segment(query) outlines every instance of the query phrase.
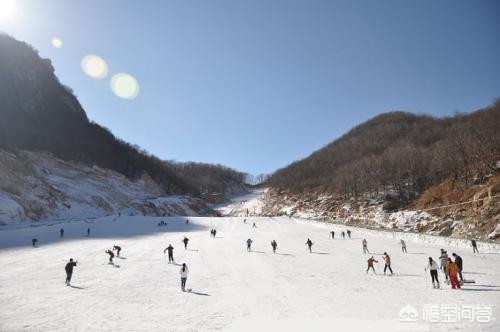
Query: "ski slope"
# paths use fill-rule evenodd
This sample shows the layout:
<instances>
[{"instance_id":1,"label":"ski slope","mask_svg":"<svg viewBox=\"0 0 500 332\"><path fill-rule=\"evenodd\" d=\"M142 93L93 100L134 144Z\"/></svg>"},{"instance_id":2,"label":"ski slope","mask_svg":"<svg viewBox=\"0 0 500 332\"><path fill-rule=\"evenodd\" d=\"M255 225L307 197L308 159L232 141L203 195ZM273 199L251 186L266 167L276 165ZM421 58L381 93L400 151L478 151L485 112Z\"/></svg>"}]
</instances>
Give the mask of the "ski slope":
<instances>
[{"instance_id":1,"label":"ski slope","mask_svg":"<svg viewBox=\"0 0 500 332\"><path fill-rule=\"evenodd\" d=\"M431 288L429 278L424 272L428 255L437 259L440 246L407 241L408 254L402 254L398 240L367 234L368 248L375 254L377 275L365 274L367 255L361 253L361 235L353 232L352 239L337 239L344 227L300 222L286 218L247 218L247 224L240 217L206 218L190 218L187 226L184 218L167 218L123 216L20 229L0 231L0 331L303 331L307 330L322 331L342 330L429 331L448 329L471 331L499 331L500 273L498 251L474 255L470 248L447 247L449 253L456 252L463 257L466 278L476 280L476 284L468 285L461 290L452 290L444 283L439 291ZM490 305L493 309L490 323L427 323L421 318L425 304L440 305ZM190 271L187 284L193 293L181 293L179 266L167 263L163 250L169 244L173 244L176 263L187 263ZM419 312L419 320L414 323L402 323L398 321L399 310L409 304ZM72 287L66 287L64 267L70 256L78 261L78 266L74 269ZM119 268L107 264L106 249L111 249L114 244L122 246L122 259L114 258ZM395 276L384 276L381 255L386 250L391 256ZM305 244L308 237L314 242L313 253L307 252ZM273 255L270 244L271 239L278 241L278 252ZM245 241L250 237L253 241L253 252L247 252ZM190 240L188 250L184 250L182 240L185 234ZM39 248L31 248L32 237L39 238ZM332 227L337 233L335 241L327 236ZM217 228L217 238L210 237L210 228ZM64 239L58 236L61 226L65 229ZM168 226L158 227L159 220L166 220ZM86 237L87 226L91 228L90 237Z\"/></svg>"}]
</instances>

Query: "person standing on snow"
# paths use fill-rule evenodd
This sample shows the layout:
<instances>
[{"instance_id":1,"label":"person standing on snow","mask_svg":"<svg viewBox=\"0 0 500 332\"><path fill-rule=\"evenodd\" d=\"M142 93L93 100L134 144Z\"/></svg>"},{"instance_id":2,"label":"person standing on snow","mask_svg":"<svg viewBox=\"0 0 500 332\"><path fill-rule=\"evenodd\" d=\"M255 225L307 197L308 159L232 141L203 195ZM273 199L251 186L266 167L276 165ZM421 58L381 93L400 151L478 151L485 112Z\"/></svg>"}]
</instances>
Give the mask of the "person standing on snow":
<instances>
[{"instance_id":1,"label":"person standing on snow","mask_svg":"<svg viewBox=\"0 0 500 332\"><path fill-rule=\"evenodd\" d=\"M345 232L343 231L342 230L341 235L342 239L345 239Z\"/></svg>"},{"instance_id":2,"label":"person standing on snow","mask_svg":"<svg viewBox=\"0 0 500 332\"><path fill-rule=\"evenodd\" d=\"M38 239L34 238L33 240L32 238L32 247L36 248L37 247Z\"/></svg>"},{"instance_id":3,"label":"person standing on snow","mask_svg":"<svg viewBox=\"0 0 500 332\"><path fill-rule=\"evenodd\" d=\"M391 273L392 276L393 274L393 272L391 268L391 260L389 255L385 252L383 258L385 262L384 273L385 275L388 268Z\"/></svg>"},{"instance_id":4,"label":"person standing on snow","mask_svg":"<svg viewBox=\"0 0 500 332\"><path fill-rule=\"evenodd\" d=\"M276 253L277 245L277 243L274 239L273 241L272 239L271 244L273 251L273 253Z\"/></svg>"},{"instance_id":5,"label":"person standing on snow","mask_svg":"<svg viewBox=\"0 0 500 332\"><path fill-rule=\"evenodd\" d=\"M310 253L312 252L312 248L313 242L308 238L305 244L307 245L310 252Z\"/></svg>"},{"instance_id":6,"label":"person standing on snow","mask_svg":"<svg viewBox=\"0 0 500 332\"><path fill-rule=\"evenodd\" d=\"M446 272L446 266L448 262L448 256L445 250L443 249L441 249L441 256L439 257L440 263L440 269L442 270L445 275L445 278L447 282L448 280L448 276Z\"/></svg>"},{"instance_id":7,"label":"person standing on snow","mask_svg":"<svg viewBox=\"0 0 500 332\"><path fill-rule=\"evenodd\" d=\"M402 250L403 253L407 253L406 244L404 240L402 239L400 240L401 244Z\"/></svg>"},{"instance_id":8,"label":"person standing on snow","mask_svg":"<svg viewBox=\"0 0 500 332\"><path fill-rule=\"evenodd\" d=\"M458 270L458 274L461 282L463 282L462 269L463 271L463 262L462 258L455 253L452 253L452 257L453 256L455 260L455 264L457 265Z\"/></svg>"},{"instance_id":9,"label":"person standing on snow","mask_svg":"<svg viewBox=\"0 0 500 332\"><path fill-rule=\"evenodd\" d=\"M251 245L253 241L249 238L246 242L247 244L247 251L250 252L251 250Z\"/></svg>"},{"instance_id":10,"label":"person standing on snow","mask_svg":"<svg viewBox=\"0 0 500 332\"><path fill-rule=\"evenodd\" d=\"M77 262L73 262L73 260L71 257L69 261L66 265L65 268L66 276L66 280L65 282L67 286L70 286L70 282L72 277L73 269L73 268L77 266Z\"/></svg>"},{"instance_id":11,"label":"person standing on snow","mask_svg":"<svg viewBox=\"0 0 500 332\"><path fill-rule=\"evenodd\" d=\"M373 256L372 257L368 259L367 264L368 262L368 269L367 267L366 273L368 274L369 269L371 268L373 271L375 275L376 273L376 271L375 271L373 263L377 263L379 262L375 260Z\"/></svg>"},{"instance_id":12,"label":"person standing on snow","mask_svg":"<svg viewBox=\"0 0 500 332\"><path fill-rule=\"evenodd\" d=\"M185 238L181 241L184 243L185 249L187 249L187 245L189 241L190 240L186 237L183 237Z\"/></svg>"},{"instance_id":13,"label":"person standing on snow","mask_svg":"<svg viewBox=\"0 0 500 332\"><path fill-rule=\"evenodd\" d=\"M351 238L351 232L348 228L347 233L348 237Z\"/></svg>"},{"instance_id":14,"label":"person standing on snow","mask_svg":"<svg viewBox=\"0 0 500 332\"><path fill-rule=\"evenodd\" d=\"M60 230L60 237L62 238L64 234L64 230L62 227Z\"/></svg>"},{"instance_id":15,"label":"person standing on snow","mask_svg":"<svg viewBox=\"0 0 500 332\"><path fill-rule=\"evenodd\" d=\"M107 253L109 256L109 264L115 264L113 263L114 253L110 250L109 249L106 251L104 252Z\"/></svg>"},{"instance_id":16,"label":"person standing on snow","mask_svg":"<svg viewBox=\"0 0 500 332\"><path fill-rule=\"evenodd\" d=\"M117 257L121 257L120 256L121 247L116 245L113 246L113 251L116 250L117 250Z\"/></svg>"},{"instance_id":17,"label":"person standing on snow","mask_svg":"<svg viewBox=\"0 0 500 332\"><path fill-rule=\"evenodd\" d=\"M335 236L335 232L333 231L331 231L330 234L332 238L333 240Z\"/></svg>"},{"instance_id":18,"label":"person standing on snow","mask_svg":"<svg viewBox=\"0 0 500 332\"><path fill-rule=\"evenodd\" d=\"M189 219L185 219L187 220L185 222L187 226L189 223Z\"/></svg>"},{"instance_id":19,"label":"person standing on snow","mask_svg":"<svg viewBox=\"0 0 500 332\"><path fill-rule=\"evenodd\" d=\"M362 242L363 253L369 253L369 251L367 247L367 240L365 239L363 239Z\"/></svg>"},{"instance_id":20,"label":"person standing on snow","mask_svg":"<svg viewBox=\"0 0 500 332\"><path fill-rule=\"evenodd\" d=\"M87 231L87 237L89 237L90 233L90 228L88 228Z\"/></svg>"},{"instance_id":21,"label":"person standing on snow","mask_svg":"<svg viewBox=\"0 0 500 332\"><path fill-rule=\"evenodd\" d=\"M438 278L438 268L439 270L438 264L431 258L433 257L429 257L429 262L427 266L424 270L430 270L431 280L432 280L433 288L440 288L440 286Z\"/></svg>"},{"instance_id":22,"label":"person standing on snow","mask_svg":"<svg viewBox=\"0 0 500 332\"><path fill-rule=\"evenodd\" d=\"M452 258L448 258L448 262L446 266L446 274L449 279L451 286L452 289L461 289L460 284L457 277L458 269L457 265L450 259Z\"/></svg>"},{"instance_id":23,"label":"person standing on snow","mask_svg":"<svg viewBox=\"0 0 500 332\"><path fill-rule=\"evenodd\" d=\"M170 243L168 247L164 249L164 255L166 251L167 253L168 251L168 263L171 264L169 263L174 263L173 251L174 249L171 245Z\"/></svg>"},{"instance_id":24,"label":"person standing on snow","mask_svg":"<svg viewBox=\"0 0 500 332\"><path fill-rule=\"evenodd\" d=\"M180 268L181 282L181 289L184 293L185 291L185 287L187 279L187 274L188 276L189 271L187 267L186 263L183 263L181 269Z\"/></svg>"},{"instance_id":25,"label":"person standing on snow","mask_svg":"<svg viewBox=\"0 0 500 332\"><path fill-rule=\"evenodd\" d=\"M475 239L472 239L471 242L471 244L473 248L473 253L477 253L479 254L478 248L477 247L477 243Z\"/></svg>"}]
</instances>

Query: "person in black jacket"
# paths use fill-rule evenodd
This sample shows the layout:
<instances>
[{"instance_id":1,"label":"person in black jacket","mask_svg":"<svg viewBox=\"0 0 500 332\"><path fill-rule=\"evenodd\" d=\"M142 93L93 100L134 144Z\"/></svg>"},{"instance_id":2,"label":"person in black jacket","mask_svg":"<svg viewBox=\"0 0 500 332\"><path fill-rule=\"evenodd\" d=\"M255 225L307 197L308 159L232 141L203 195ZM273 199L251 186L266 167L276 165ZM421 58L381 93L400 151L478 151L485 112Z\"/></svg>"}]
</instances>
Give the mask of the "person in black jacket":
<instances>
[{"instance_id":1,"label":"person in black jacket","mask_svg":"<svg viewBox=\"0 0 500 332\"><path fill-rule=\"evenodd\" d=\"M62 238L64 234L64 230L62 227L60 230L60 237Z\"/></svg>"},{"instance_id":2,"label":"person in black jacket","mask_svg":"<svg viewBox=\"0 0 500 332\"><path fill-rule=\"evenodd\" d=\"M120 256L121 247L116 245L113 246L113 251L116 250L117 252L117 257L121 257Z\"/></svg>"},{"instance_id":3,"label":"person in black jacket","mask_svg":"<svg viewBox=\"0 0 500 332\"><path fill-rule=\"evenodd\" d=\"M460 281L463 281L462 271L463 267L463 262L462 258L455 253L453 253L452 256L454 257L456 265L457 265Z\"/></svg>"},{"instance_id":4,"label":"person in black jacket","mask_svg":"<svg viewBox=\"0 0 500 332\"><path fill-rule=\"evenodd\" d=\"M107 253L109 256L109 264L115 264L113 263L114 253L110 250L109 249L104 252Z\"/></svg>"},{"instance_id":5,"label":"person in black jacket","mask_svg":"<svg viewBox=\"0 0 500 332\"><path fill-rule=\"evenodd\" d=\"M168 251L168 261L169 259L168 263L171 264L169 263L174 263L173 253L174 247L170 246L172 245L170 243L168 247L164 249L164 253Z\"/></svg>"},{"instance_id":6,"label":"person in black jacket","mask_svg":"<svg viewBox=\"0 0 500 332\"><path fill-rule=\"evenodd\" d=\"M181 241L184 243L185 249L187 249L187 247L189 240L187 237L183 237L185 238Z\"/></svg>"},{"instance_id":7,"label":"person in black jacket","mask_svg":"<svg viewBox=\"0 0 500 332\"><path fill-rule=\"evenodd\" d=\"M70 286L70 282L72 277L73 269L76 265L77 267L77 262L74 262L72 258L71 257L68 263L67 263L65 267L66 275L66 285L69 286Z\"/></svg>"}]
</instances>

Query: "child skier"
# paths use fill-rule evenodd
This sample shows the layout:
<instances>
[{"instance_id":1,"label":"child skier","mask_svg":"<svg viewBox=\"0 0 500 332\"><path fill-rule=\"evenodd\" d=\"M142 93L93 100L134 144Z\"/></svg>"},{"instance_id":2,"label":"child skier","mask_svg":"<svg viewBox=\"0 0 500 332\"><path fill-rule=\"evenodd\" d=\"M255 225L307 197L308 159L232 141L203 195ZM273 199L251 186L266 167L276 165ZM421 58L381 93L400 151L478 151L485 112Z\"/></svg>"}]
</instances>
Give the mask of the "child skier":
<instances>
[{"instance_id":1,"label":"child skier","mask_svg":"<svg viewBox=\"0 0 500 332\"><path fill-rule=\"evenodd\" d=\"M65 267L66 275L66 282L65 282L67 286L70 286L70 282L72 277L73 269L77 264L77 262L73 262L73 260L71 257L68 263L67 263Z\"/></svg>"},{"instance_id":2,"label":"child skier","mask_svg":"<svg viewBox=\"0 0 500 332\"><path fill-rule=\"evenodd\" d=\"M117 257L121 257L120 256L121 247L116 245L113 246L113 251L116 250L117 250Z\"/></svg>"},{"instance_id":3,"label":"child skier","mask_svg":"<svg viewBox=\"0 0 500 332\"><path fill-rule=\"evenodd\" d=\"M401 244L402 250L403 253L407 253L406 244L404 240L402 239L400 240Z\"/></svg>"},{"instance_id":4,"label":"child skier","mask_svg":"<svg viewBox=\"0 0 500 332\"><path fill-rule=\"evenodd\" d=\"M168 263L171 264L169 263L174 263L173 252L174 248L173 248L170 243L168 247L164 249L164 255L168 250Z\"/></svg>"},{"instance_id":5,"label":"child skier","mask_svg":"<svg viewBox=\"0 0 500 332\"><path fill-rule=\"evenodd\" d=\"M439 270L438 264L431 258L433 257L429 257L429 262L425 270L429 269L433 286L433 288L440 288L440 286L438 278L438 268Z\"/></svg>"},{"instance_id":6,"label":"child skier","mask_svg":"<svg viewBox=\"0 0 500 332\"><path fill-rule=\"evenodd\" d=\"M250 252L251 250L251 245L253 241L249 238L246 242L247 244L247 251Z\"/></svg>"},{"instance_id":7,"label":"child skier","mask_svg":"<svg viewBox=\"0 0 500 332\"><path fill-rule=\"evenodd\" d=\"M367 240L365 239L363 239L362 242L363 253L369 253L369 251L367 247Z\"/></svg>"},{"instance_id":8,"label":"child skier","mask_svg":"<svg viewBox=\"0 0 500 332\"><path fill-rule=\"evenodd\" d=\"M391 268L391 260L389 255L385 252L383 258L385 262L384 273L385 275L388 268L391 273L392 276L393 274L393 272Z\"/></svg>"},{"instance_id":9,"label":"child skier","mask_svg":"<svg viewBox=\"0 0 500 332\"><path fill-rule=\"evenodd\" d=\"M366 273L368 274L369 269L371 268L373 271L375 275L376 273L376 271L375 271L373 263L377 263L379 262L375 260L373 256L372 257L368 259L367 264L368 262L368 269L367 267Z\"/></svg>"},{"instance_id":10,"label":"child skier","mask_svg":"<svg viewBox=\"0 0 500 332\"><path fill-rule=\"evenodd\" d=\"M183 237L185 238L181 241L184 243L185 249L187 249L187 245L189 241L190 240L186 237Z\"/></svg>"},{"instance_id":11,"label":"child skier","mask_svg":"<svg viewBox=\"0 0 500 332\"><path fill-rule=\"evenodd\" d=\"M189 271L187 267L186 263L183 263L181 269L180 268L181 282L181 289L184 293L185 291L185 287L187 279L187 274L188 276Z\"/></svg>"},{"instance_id":12,"label":"child skier","mask_svg":"<svg viewBox=\"0 0 500 332\"><path fill-rule=\"evenodd\" d=\"M308 238L307 242L306 240L306 245L307 245L310 252L310 253L312 252L312 248L313 242Z\"/></svg>"},{"instance_id":13,"label":"child skier","mask_svg":"<svg viewBox=\"0 0 500 332\"><path fill-rule=\"evenodd\" d=\"M106 251L104 252L107 253L109 256L109 264L115 264L113 263L114 253L110 250L109 249Z\"/></svg>"},{"instance_id":14,"label":"child skier","mask_svg":"<svg viewBox=\"0 0 500 332\"><path fill-rule=\"evenodd\" d=\"M274 239L273 241L272 239L271 244L273 251L273 253L276 253L277 245L277 243Z\"/></svg>"}]
</instances>

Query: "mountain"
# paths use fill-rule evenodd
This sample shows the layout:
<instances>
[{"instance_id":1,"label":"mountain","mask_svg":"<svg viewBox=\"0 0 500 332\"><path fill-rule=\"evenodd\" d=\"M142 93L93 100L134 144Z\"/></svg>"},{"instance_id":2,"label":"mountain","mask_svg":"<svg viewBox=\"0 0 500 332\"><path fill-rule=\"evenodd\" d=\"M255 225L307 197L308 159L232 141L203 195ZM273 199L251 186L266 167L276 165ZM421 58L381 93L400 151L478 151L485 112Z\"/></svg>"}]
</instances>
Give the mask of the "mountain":
<instances>
[{"instance_id":1,"label":"mountain","mask_svg":"<svg viewBox=\"0 0 500 332\"><path fill-rule=\"evenodd\" d=\"M136 147L117 138L107 129L89 120L84 110L70 89L60 83L54 73L54 68L49 59L42 59L32 47L5 34L0 34L0 115L0 148L9 151L21 150L50 152L59 159L92 165L118 172L131 181L136 181L147 175L158 185L163 194L180 194L199 195L210 190L224 193L244 188L245 174L222 166L190 163L188 168L192 170L196 164L196 172L203 173L203 178L196 182L192 171L187 171L177 163L167 162L140 150ZM215 188L205 184L215 182L221 183Z\"/></svg>"}]
</instances>

